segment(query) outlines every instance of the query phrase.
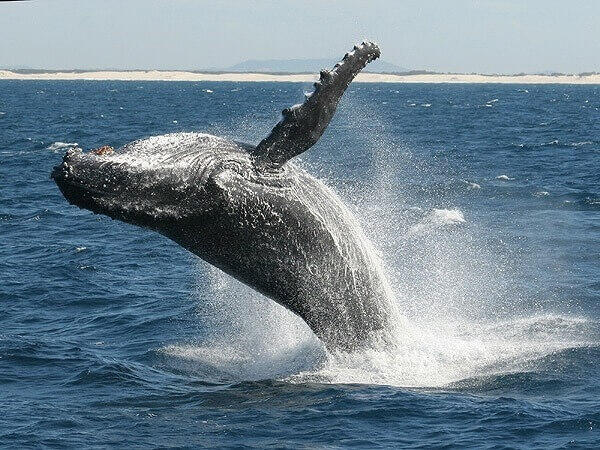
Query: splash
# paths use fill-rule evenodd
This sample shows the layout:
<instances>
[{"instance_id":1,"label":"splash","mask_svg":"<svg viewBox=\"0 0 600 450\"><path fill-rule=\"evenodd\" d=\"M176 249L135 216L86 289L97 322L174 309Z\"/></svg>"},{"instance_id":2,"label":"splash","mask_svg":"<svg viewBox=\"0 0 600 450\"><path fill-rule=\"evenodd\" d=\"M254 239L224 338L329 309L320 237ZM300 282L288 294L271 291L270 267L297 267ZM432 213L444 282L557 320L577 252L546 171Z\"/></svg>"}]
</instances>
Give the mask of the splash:
<instances>
[{"instance_id":1,"label":"splash","mask_svg":"<svg viewBox=\"0 0 600 450\"><path fill-rule=\"evenodd\" d=\"M211 380L243 381L276 378L284 378L322 364L326 354L324 347L303 320L291 312L214 267L198 260L197 278L197 295L199 299L197 310L199 329L197 333L203 337L197 341L165 347L162 352L174 359L171 363L179 370L205 374Z\"/></svg>"},{"instance_id":2,"label":"splash","mask_svg":"<svg viewBox=\"0 0 600 450\"><path fill-rule=\"evenodd\" d=\"M365 245L370 246L390 282L391 327L381 344L354 353L328 352L300 318L214 268L198 270L199 319L208 335L196 342L165 348L165 352L185 364L192 364L193 371L207 371L220 379L236 380L279 379L294 383L349 383L390 385L408 387L443 387L467 379L499 374L536 370L536 363L548 355L568 349L599 344L598 322L580 316L547 310L531 301L511 280L519 276L513 254L490 246L490 231L481 228L467 208L438 201L427 189L420 197L403 196L407 185L425 181L434 170L402 144L386 139L372 110L354 105L340 112L350 114L347 122L354 122L352 114L369 115L374 132L359 139L371 156L370 179L335 186L347 205L359 205L353 209L367 234ZM506 175L499 175L497 180L512 180Z\"/></svg>"},{"instance_id":3,"label":"splash","mask_svg":"<svg viewBox=\"0 0 600 450\"><path fill-rule=\"evenodd\" d=\"M455 322L450 319L422 322L410 321L395 336L395 342L384 348L376 348L353 354L331 354L319 370L307 371L289 377L290 382L310 382L373 384L409 387L442 387L469 378L532 370L532 363L547 355L563 350L591 345L590 335L599 324L589 319L549 314L494 322Z\"/></svg>"}]
</instances>

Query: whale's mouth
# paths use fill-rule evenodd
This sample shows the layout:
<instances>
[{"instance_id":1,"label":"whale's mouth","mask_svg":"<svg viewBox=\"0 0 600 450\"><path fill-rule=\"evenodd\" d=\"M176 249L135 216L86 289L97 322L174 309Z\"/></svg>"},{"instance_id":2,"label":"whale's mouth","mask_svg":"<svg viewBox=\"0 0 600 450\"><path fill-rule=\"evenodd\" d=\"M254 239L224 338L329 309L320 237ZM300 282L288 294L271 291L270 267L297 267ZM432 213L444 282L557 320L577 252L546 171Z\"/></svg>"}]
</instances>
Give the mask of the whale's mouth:
<instances>
[{"instance_id":1,"label":"whale's mouth","mask_svg":"<svg viewBox=\"0 0 600 450\"><path fill-rule=\"evenodd\" d=\"M66 152L61 163L53 168L51 176L68 202L81 208L85 208L97 213L102 213L103 211L98 204L99 199L118 196L122 189L118 182L118 178L115 171L110 171L112 175L108 176L108 168L113 164L103 156L112 153L112 147L102 147L84 154L81 148L72 148Z\"/></svg>"}]
</instances>

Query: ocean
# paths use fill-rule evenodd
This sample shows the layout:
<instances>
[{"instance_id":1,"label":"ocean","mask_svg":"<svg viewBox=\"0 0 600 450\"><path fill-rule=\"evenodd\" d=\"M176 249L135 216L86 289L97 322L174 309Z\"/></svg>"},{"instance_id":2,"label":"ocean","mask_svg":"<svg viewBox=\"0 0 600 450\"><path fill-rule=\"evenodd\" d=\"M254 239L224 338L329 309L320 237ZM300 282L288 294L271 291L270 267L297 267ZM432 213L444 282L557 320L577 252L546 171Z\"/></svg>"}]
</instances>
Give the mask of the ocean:
<instances>
[{"instance_id":1,"label":"ocean","mask_svg":"<svg viewBox=\"0 0 600 450\"><path fill-rule=\"evenodd\" d=\"M548 85L354 84L346 91L335 117L318 144L294 160L334 189L357 217L384 264L398 311L398 331L392 344L351 354L327 352L307 326L290 312L195 257L161 235L70 206L48 175L69 147L120 146L135 139L177 131L203 131L256 144L269 133L284 108L301 101L312 86L303 83L0 81L0 447L5 448L198 448L599 448L600 440L600 86Z\"/></svg>"}]
</instances>

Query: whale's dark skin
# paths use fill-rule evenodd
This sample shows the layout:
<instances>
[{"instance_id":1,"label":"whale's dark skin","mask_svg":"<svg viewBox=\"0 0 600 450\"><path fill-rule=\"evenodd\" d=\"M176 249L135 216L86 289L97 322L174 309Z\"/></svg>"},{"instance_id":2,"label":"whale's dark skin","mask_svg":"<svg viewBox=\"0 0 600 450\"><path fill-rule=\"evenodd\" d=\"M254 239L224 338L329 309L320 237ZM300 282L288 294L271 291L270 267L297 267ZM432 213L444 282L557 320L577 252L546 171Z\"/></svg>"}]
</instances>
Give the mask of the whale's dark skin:
<instances>
[{"instance_id":1,"label":"whale's dark skin","mask_svg":"<svg viewBox=\"0 0 600 450\"><path fill-rule=\"evenodd\" d=\"M323 133L335 111L339 99L356 74L369 62L379 56L379 49L373 43L364 43L354 48L332 71L322 71L314 93L302 104L284 111L284 118L257 147L199 133L177 133L135 141L115 151L109 148L86 154L79 148L67 151L62 164L54 168L52 176L66 199L74 205L126 222L158 231L211 264L264 294L300 316L329 349L352 350L368 344L385 328L388 315L386 282L378 263L354 218L337 196L321 182L287 160L311 147Z\"/></svg>"}]
</instances>

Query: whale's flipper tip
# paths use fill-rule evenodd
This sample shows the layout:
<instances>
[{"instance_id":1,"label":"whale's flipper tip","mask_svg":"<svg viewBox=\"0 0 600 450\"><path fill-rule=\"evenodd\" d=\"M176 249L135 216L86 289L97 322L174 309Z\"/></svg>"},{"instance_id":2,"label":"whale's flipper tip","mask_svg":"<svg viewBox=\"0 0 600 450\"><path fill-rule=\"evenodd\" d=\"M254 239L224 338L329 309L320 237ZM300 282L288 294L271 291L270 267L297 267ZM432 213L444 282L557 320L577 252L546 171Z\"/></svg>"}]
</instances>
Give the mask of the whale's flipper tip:
<instances>
[{"instance_id":1,"label":"whale's flipper tip","mask_svg":"<svg viewBox=\"0 0 600 450\"><path fill-rule=\"evenodd\" d=\"M345 90L356 76L367 64L380 56L380 50L376 43L364 41L354 46L352 51L346 53L341 61L336 64L332 70L321 70L318 81L314 84L315 89L313 93L306 95L304 103L286 109L282 112L283 118L273 129L269 135L259 143L252 153L255 163L257 167L279 167L293 157L307 150L315 144L324 132L335 112L338 103Z\"/></svg>"}]
</instances>

